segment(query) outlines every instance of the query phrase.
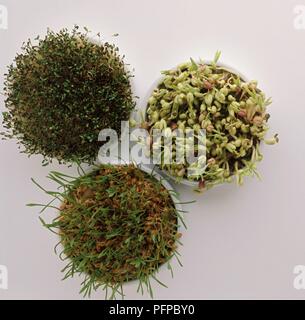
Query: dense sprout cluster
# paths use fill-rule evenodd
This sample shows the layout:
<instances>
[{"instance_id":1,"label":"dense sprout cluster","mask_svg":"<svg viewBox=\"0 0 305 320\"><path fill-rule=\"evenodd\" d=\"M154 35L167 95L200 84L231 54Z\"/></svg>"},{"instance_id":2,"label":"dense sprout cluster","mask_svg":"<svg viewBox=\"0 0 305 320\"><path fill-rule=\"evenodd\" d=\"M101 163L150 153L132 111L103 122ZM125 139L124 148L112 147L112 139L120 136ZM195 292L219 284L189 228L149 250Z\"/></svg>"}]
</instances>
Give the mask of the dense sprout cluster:
<instances>
[{"instance_id":1,"label":"dense sprout cluster","mask_svg":"<svg viewBox=\"0 0 305 320\"><path fill-rule=\"evenodd\" d=\"M112 290L113 294L120 293L123 282L139 279L139 291L146 287L151 294L150 276L157 280L154 274L160 265L168 261L176 252L177 241L180 237L178 230L178 218L181 214L177 211L170 192L153 176L144 172L133 165L120 166L102 165L92 172L75 179L59 173L51 173L49 177L60 184L64 189L60 196L62 203L58 217L50 224L42 223L52 230L58 230L63 248L61 256L67 257L70 261L64 270L66 278L72 276L76 273L82 273L86 275L81 292L89 296L92 289L96 289L101 286Z\"/></svg>"},{"instance_id":2,"label":"dense sprout cluster","mask_svg":"<svg viewBox=\"0 0 305 320\"><path fill-rule=\"evenodd\" d=\"M209 64L203 62L197 63L193 61L181 64L175 69L163 72L164 77L152 94L148 101L147 112L145 126L153 135L153 129L159 129L164 130L165 136L173 139L172 164L161 163L161 167L178 179L187 178L187 172L187 169L206 166L204 173L188 177L190 180L198 181L201 188L207 188L226 181L231 181L234 174L237 178L237 182L241 183L244 176L256 174L255 163L263 158L259 148L262 141L271 144L277 142L277 136L268 140L264 139L268 128L267 123L269 116L265 109L271 102L262 91L258 89L256 81L246 82L233 72L217 64L219 53L217 53L213 62ZM175 155L179 147L188 150L188 139L184 139L182 145L178 140L176 128L186 132L191 129L195 132L195 155L201 149L197 139L203 139L206 154L200 157L193 163L188 163L186 159L184 164L175 161ZM161 139L149 139L151 150L158 150L161 144L163 156L167 151ZM201 129L205 130L206 138L198 134Z\"/></svg>"},{"instance_id":3,"label":"dense sprout cluster","mask_svg":"<svg viewBox=\"0 0 305 320\"><path fill-rule=\"evenodd\" d=\"M7 129L4 135L8 138L16 138L26 154L43 154L46 163L54 157L63 162L77 161L90 162L95 160L101 143L98 139L99 132L105 128L111 128L120 133L122 120L128 120L134 105L130 84L130 74L126 70L122 59L118 53L118 48L113 45L90 40L87 30L80 32L76 26L70 33L66 28L57 33L49 31L43 40L37 37L34 44L30 40L23 45L21 54L16 55L15 62L9 67L5 82L6 106L8 111L3 114L3 125Z\"/></svg>"}]
</instances>

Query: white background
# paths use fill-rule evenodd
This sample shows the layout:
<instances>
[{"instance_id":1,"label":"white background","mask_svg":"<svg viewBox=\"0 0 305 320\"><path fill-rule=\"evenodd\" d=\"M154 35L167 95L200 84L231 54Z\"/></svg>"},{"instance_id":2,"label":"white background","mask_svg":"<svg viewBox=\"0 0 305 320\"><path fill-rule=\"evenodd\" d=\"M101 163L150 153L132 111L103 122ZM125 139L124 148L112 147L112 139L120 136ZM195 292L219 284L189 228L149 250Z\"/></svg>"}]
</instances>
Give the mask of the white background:
<instances>
[{"instance_id":1,"label":"white background","mask_svg":"<svg viewBox=\"0 0 305 320\"><path fill-rule=\"evenodd\" d=\"M305 95L304 91L305 53L305 30L295 30L293 7L300 4L305 5L305 0L268 0L246 1L242 0L188 1L175 0L83 1L0 0L8 9L8 30L0 30L0 83L7 65L11 63L22 42L39 34L44 35L47 27L57 30L79 24L103 35L106 40L112 41L111 34L120 33L119 37L114 39L122 54L126 54L126 62L135 68L135 94L139 96L138 106L145 105L144 97L161 70L169 68L191 57L212 59L217 49L222 51L222 62L229 64L250 78L259 80L260 87L275 101L270 109L271 116L271 132L280 134L280 145L263 148L265 158L258 168L264 180L247 179L241 189L233 184L216 188L203 195L197 195L187 187L177 186L184 200L198 200L195 204L189 205L186 220L188 227L182 238L184 245L180 250L184 267L180 268L174 263L175 273L173 280L166 269L161 269L159 277L168 285L168 289L155 285L155 295L157 299L274 298L305 298L305 290L296 290L293 286L293 269L296 264L305 265L305 194L304 190L305 172ZM0 299L82 299L78 293L81 280L77 278L62 282L60 270L64 265L53 252L53 247L57 241L56 237L40 225L37 209L24 206L29 202L44 202L48 199L29 181L32 176L45 186L49 185L45 177L50 170L73 171L65 166L52 165L48 167L41 167L41 157L37 156L31 158L19 153L15 141L0 141L0 264L7 265L9 272L9 290L0 290ZM136 294L136 284L130 284L124 289L128 299L148 298ZM99 292L91 298L102 299L103 293ZM4 110L3 97L0 106Z\"/></svg>"}]
</instances>

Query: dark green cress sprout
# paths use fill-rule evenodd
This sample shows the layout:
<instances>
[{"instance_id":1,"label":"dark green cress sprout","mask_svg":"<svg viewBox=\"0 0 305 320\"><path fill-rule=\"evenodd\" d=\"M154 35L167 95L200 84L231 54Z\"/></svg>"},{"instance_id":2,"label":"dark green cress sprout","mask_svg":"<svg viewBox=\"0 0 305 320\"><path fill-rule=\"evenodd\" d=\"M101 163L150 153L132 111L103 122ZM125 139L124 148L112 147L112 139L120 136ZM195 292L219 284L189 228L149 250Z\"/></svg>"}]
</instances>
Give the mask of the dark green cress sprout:
<instances>
[{"instance_id":1,"label":"dark green cress sprout","mask_svg":"<svg viewBox=\"0 0 305 320\"><path fill-rule=\"evenodd\" d=\"M133 165L114 166L110 165L101 165L88 174L84 174L76 178L56 172L51 172L48 177L59 185L60 189L56 192L46 191L33 180L37 185L54 199L46 205L31 204L27 206L43 206L42 212L50 208L56 208L59 212L58 216L49 224L40 218L45 227L59 235L60 239L59 245L63 248L60 258L69 262L63 270L65 279L78 274L85 274L80 292L85 296L90 296L91 292L101 287L106 291L106 298L115 298L117 294L124 296L123 291L123 283L133 280L139 280L138 290L143 294L145 289L153 296L151 284L151 278L163 285L156 277L156 271L165 262L172 273L170 260L174 255L179 261L177 246L181 235L178 230L181 213L175 206L171 195L174 191L168 190L151 174L146 173ZM61 203L59 209L54 205L54 201Z\"/></svg>"},{"instance_id":2,"label":"dark green cress sprout","mask_svg":"<svg viewBox=\"0 0 305 320\"><path fill-rule=\"evenodd\" d=\"M43 154L45 165L54 158L62 162L72 162L76 161L93 163L96 158L101 143L98 139L99 132L103 129L108 128L114 129L120 135L122 120L129 120L130 114L135 105L133 100L130 83L131 76L118 52L118 47L107 42L103 43L97 34L97 41L93 41L88 30L84 28L84 32L79 31L79 27L75 26L71 32L64 28L57 33L49 30L44 38L37 37L33 43L30 39L22 45L22 53L16 55L13 64L8 67L8 71L5 75L4 91L6 98L5 103L7 111L3 113L3 124L6 130L2 135L6 138L16 138L20 146L27 155Z\"/></svg>"}]
</instances>

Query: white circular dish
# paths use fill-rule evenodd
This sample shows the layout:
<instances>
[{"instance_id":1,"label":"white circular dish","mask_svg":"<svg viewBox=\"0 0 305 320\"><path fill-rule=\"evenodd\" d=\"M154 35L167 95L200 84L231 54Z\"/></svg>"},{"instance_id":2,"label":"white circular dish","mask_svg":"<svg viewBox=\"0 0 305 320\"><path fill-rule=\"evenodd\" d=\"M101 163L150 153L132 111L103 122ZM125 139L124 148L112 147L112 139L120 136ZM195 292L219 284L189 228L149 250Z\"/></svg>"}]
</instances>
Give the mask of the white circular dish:
<instances>
[{"instance_id":1,"label":"white circular dish","mask_svg":"<svg viewBox=\"0 0 305 320\"><path fill-rule=\"evenodd\" d=\"M178 178L171 175L168 171L164 170L163 170L158 167L158 172L162 172L165 176L169 178L173 181L180 184L188 186L194 188L198 188L198 181L193 181L185 178L181 179L178 179ZM161 76L161 77L154 81L149 90L144 100L146 104L144 109L141 111L144 116L144 119L146 119L147 103L148 100L151 96L154 90L160 83L164 77L165 76ZM239 76L242 81L246 82L250 81L248 77L244 76L244 74L238 71L234 68L229 65L222 63L217 63L217 66L219 66L230 72ZM211 59L206 61L202 61L206 64L210 65L212 63ZM175 71L176 68L171 69Z\"/></svg>"},{"instance_id":2,"label":"white circular dish","mask_svg":"<svg viewBox=\"0 0 305 320\"><path fill-rule=\"evenodd\" d=\"M137 164L136 163L137 168L150 175L153 177L163 185L169 192L174 205L177 212L178 212L177 217L177 226L178 224L177 232L181 233L182 235L182 229L184 229L184 222L181 221L181 218L183 218L183 206L180 201L179 197L174 188L169 181L166 180L161 173L148 166ZM164 263L160 265L156 271L156 273L162 268L163 268L167 267L167 263ZM124 283L124 285L127 285L135 282L139 280L138 279L134 279ZM117 165L121 164L118 159L116 164L114 161L111 165ZM92 173L92 168L88 169L85 174L90 174L91 171ZM64 248L63 246L60 242L60 246L63 250ZM178 249L179 247L179 243L177 242L176 244ZM173 258L172 256L168 261L172 260ZM61 240L60 236L58 240ZM128 165L128 163L125 164Z\"/></svg>"}]
</instances>

